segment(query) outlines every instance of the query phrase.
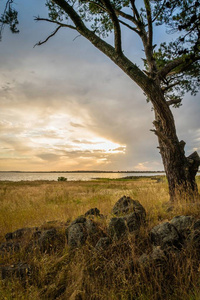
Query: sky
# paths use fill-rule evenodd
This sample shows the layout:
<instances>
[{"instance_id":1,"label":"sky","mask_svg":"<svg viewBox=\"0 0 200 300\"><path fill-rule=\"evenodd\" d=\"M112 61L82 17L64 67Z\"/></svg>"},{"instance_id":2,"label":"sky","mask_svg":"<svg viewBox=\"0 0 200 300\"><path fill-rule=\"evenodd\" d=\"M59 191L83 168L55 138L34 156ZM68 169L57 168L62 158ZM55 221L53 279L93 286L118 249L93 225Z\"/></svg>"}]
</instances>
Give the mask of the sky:
<instances>
[{"instance_id":1,"label":"sky","mask_svg":"<svg viewBox=\"0 0 200 300\"><path fill-rule=\"evenodd\" d=\"M43 22L35 22L33 16L47 16L47 11L42 0L16 0L16 8L19 9L20 33L13 35L6 27L0 45L0 171L51 171L98 170L115 171L120 170L127 171L164 170L158 148L157 137L150 131L154 117L151 104L146 102L145 97L139 87L110 60L86 40L70 29L61 29L56 36L40 47L33 47L38 41L43 40L55 29L54 25ZM186 141L186 156L196 150L200 152L200 93L195 98L187 94L184 98L182 106L178 109L173 109L179 139ZM123 44L127 54L133 61L142 66L142 45L136 36L130 36L128 32L123 29ZM159 31L155 35L155 42L159 42L167 36ZM0 1L0 12L2 12L5 1Z\"/></svg>"}]
</instances>

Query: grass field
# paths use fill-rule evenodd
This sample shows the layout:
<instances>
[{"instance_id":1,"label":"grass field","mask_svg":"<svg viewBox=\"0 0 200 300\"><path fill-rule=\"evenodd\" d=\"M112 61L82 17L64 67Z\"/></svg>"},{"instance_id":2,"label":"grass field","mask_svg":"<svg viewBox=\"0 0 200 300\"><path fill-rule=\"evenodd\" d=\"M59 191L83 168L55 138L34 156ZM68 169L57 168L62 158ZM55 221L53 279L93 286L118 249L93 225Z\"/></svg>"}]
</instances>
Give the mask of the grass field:
<instances>
[{"instance_id":1,"label":"grass field","mask_svg":"<svg viewBox=\"0 0 200 300\"><path fill-rule=\"evenodd\" d=\"M200 283L199 266L194 267L195 262L190 256L184 265L182 261L177 264L177 259L171 260L172 267L165 277L162 272L151 269L144 271L133 272L130 267L130 261L135 261L140 254L148 250L148 234L151 228L161 222L169 220L178 215L192 215L200 219L199 203L190 204L181 202L175 204L173 210L167 211L169 198L167 184L165 177L153 177L143 178L110 180L106 179L85 182L81 181L77 182L68 181L64 182L37 181L31 182L0 182L0 241L3 242L6 233L25 227L43 226L50 221L68 222L85 213L88 209L97 207L103 215L108 217L102 221L103 229L111 216L110 212L117 200L124 195L140 201L147 213L147 223L141 230L140 237L136 240L130 235L128 242L121 244L114 244L105 256L98 255L88 244L72 254L66 246L62 253L49 254L33 253L24 253L23 249L18 253L1 258L0 264L7 265L22 261L32 264L37 267L38 272L32 283L23 284L16 278L9 280L2 280L0 284L0 299L68 299L73 300L86 299L144 299L148 300L165 299L200 299L199 287ZM170 276L173 280L173 291L166 286L171 283ZM198 185L200 185L200 178L197 177ZM66 292L61 293L62 289Z\"/></svg>"}]
</instances>

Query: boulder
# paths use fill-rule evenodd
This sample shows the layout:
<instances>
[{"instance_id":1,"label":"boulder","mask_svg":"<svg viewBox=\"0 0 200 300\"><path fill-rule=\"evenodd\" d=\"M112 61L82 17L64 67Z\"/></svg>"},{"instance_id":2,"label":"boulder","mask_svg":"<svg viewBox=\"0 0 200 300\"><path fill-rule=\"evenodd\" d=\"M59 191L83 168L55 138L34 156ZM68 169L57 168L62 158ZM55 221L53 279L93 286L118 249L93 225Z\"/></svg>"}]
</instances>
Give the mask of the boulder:
<instances>
[{"instance_id":1,"label":"boulder","mask_svg":"<svg viewBox=\"0 0 200 300\"><path fill-rule=\"evenodd\" d=\"M99 238L104 235L103 231L99 228L98 224L94 222L94 221L83 216L80 216L72 222L68 228L66 229L66 233L68 245L72 248L76 248L81 246L85 243L87 239L91 240L89 241L96 244Z\"/></svg>"},{"instance_id":2,"label":"boulder","mask_svg":"<svg viewBox=\"0 0 200 300\"><path fill-rule=\"evenodd\" d=\"M111 219L108 228L108 233L113 240L118 240L123 237L127 235L128 231L128 228L124 219L125 218L120 217L118 218L116 217Z\"/></svg>"},{"instance_id":3,"label":"boulder","mask_svg":"<svg viewBox=\"0 0 200 300\"><path fill-rule=\"evenodd\" d=\"M1 278L2 280L7 278L9 279L15 276L21 280L24 280L31 276L31 271L31 265L30 267L27 263L23 263L21 262L16 264L7 266L1 266L0 269Z\"/></svg>"},{"instance_id":4,"label":"boulder","mask_svg":"<svg viewBox=\"0 0 200 300\"><path fill-rule=\"evenodd\" d=\"M71 248L77 248L83 245L85 242L87 238L87 233L86 228L84 224L85 223L78 223L71 225L66 231L67 240L68 244Z\"/></svg>"},{"instance_id":5,"label":"boulder","mask_svg":"<svg viewBox=\"0 0 200 300\"><path fill-rule=\"evenodd\" d=\"M65 225L57 226L56 222L56 228L53 227L53 223L50 227L45 225L39 228L35 227L36 228L22 228L17 230L13 232L10 232L5 235L6 242L0 244L0 254L4 257L6 253L11 254L18 252L22 249L31 253L32 252L38 249L41 252L50 254L52 252L58 251L62 250L65 246L66 239L64 231Z\"/></svg>"},{"instance_id":6,"label":"boulder","mask_svg":"<svg viewBox=\"0 0 200 300\"><path fill-rule=\"evenodd\" d=\"M12 254L20 251L20 243L15 241L10 241L0 244L0 254L3 258L6 254L10 253L8 254Z\"/></svg>"},{"instance_id":7,"label":"boulder","mask_svg":"<svg viewBox=\"0 0 200 300\"><path fill-rule=\"evenodd\" d=\"M81 215L82 216L77 217L74 221L71 222L70 226L74 225L75 224L81 223L85 223L87 219L86 217Z\"/></svg>"},{"instance_id":8,"label":"boulder","mask_svg":"<svg viewBox=\"0 0 200 300\"><path fill-rule=\"evenodd\" d=\"M138 233L141 225L141 220L136 213L132 213L130 214L123 217L123 218L126 222L126 224L128 228L129 232L133 232Z\"/></svg>"},{"instance_id":9,"label":"boulder","mask_svg":"<svg viewBox=\"0 0 200 300\"><path fill-rule=\"evenodd\" d=\"M172 247L179 248L181 244L182 240L180 235L178 231L174 225L169 223L170 222L166 222L156 226L151 230L150 234L150 238L153 245L157 246L161 246L161 249L165 249L169 247Z\"/></svg>"},{"instance_id":10,"label":"boulder","mask_svg":"<svg viewBox=\"0 0 200 300\"><path fill-rule=\"evenodd\" d=\"M118 239L126 233L128 232L126 231L133 233L138 233L140 228L141 224L145 222L146 214L146 212L144 208L140 203L139 201L131 199L132 198L124 196L118 200L114 206L112 210L112 213L117 217L112 219L109 225L109 231L111 232L111 236L116 236L114 237ZM114 235L113 230L116 231ZM120 226L120 225L117 224L121 224L121 229Z\"/></svg>"},{"instance_id":11,"label":"boulder","mask_svg":"<svg viewBox=\"0 0 200 300\"><path fill-rule=\"evenodd\" d=\"M175 226L179 233L182 237L182 238L186 239L194 228L195 220L195 218L191 216L176 216L169 222L174 226Z\"/></svg>"},{"instance_id":12,"label":"boulder","mask_svg":"<svg viewBox=\"0 0 200 300\"><path fill-rule=\"evenodd\" d=\"M54 228L52 229L42 231L39 237L37 237L36 242L36 244L38 244L40 251L46 253L50 254L52 252L58 251L63 249L65 246L65 235L59 232Z\"/></svg>"},{"instance_id":13,"label":"boulder","mask_svg":"<svg viewBox=\"0 0 200 300\"><path fill-rule=\"evenodd\" d=\"M40 229L39 231L37 227L33 228L22 228L17 230L13 232L10 232L5 235L6 242L0 244L0 253L3 257L4 256L9 253L10 254L12 254L21 251L19 250L28 246L30 240L33 239L36 235L40 234Z\"/></svg>"},{"instance_id":14,"label":"boulder","mask_svg":"<svg viewBox=\"0 0 200 300\"><path fill-rule=\"evenodd\" d=\"M7 233L5 236L6 241L9 241L14 239L16 240L24 238L29 236L34 232L38 230L38 228L23 228L16 230L17 231Z\"/></svg>"},{"instance_id":15,"label":"boulder","mask_svg":"<svg viewBox=\"0 0 200 300\"><path fill-rule=\"evenodd\" d=\"M196 232L196 230L200 231L200 219L199 219L195 221L193 228Z\"/></svg>"},{"instance_id":16,"label":"boulder","mask_svg":"<svg viewBox=\"0 0 200 300\"><path fill-rule=\"evenodd\" d=\"M100 216L100 210L97 208L92 208L88 210L84 215L85 217L90 216Z\"/></svg>"},{"instance_id":17,"label":"boulder","mask_svg":"<svg viewBox=\"0 0 200 300\"><path fill-rule=\"evenodd\" d=\"M144 222L146 217L146 212L144 208L140 203L138 200L134 200L129 197L124 196L118 200L114 206L112 210L112 213L117 216L121 216L128 215L132 213L135 213L135 215L140 222Z\"/></svg>"}]
</instances>

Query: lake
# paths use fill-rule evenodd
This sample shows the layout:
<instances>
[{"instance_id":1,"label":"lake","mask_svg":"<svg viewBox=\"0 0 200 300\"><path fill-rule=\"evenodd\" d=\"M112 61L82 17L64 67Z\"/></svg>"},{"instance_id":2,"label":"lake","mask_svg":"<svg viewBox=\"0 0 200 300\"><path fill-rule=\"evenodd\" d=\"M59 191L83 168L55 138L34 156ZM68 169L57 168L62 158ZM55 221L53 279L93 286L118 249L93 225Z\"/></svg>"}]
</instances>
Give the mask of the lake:
<instances>
[{"instance_id":1,"label":"lake","mask_svg":"<svg viewBox=\"0 0 200 300\"><path fill-rule=\"evenodd\" d=\"M66 177L68 181L77 181L81 180L86 181L93 179L100 178L108 178L112 179L117 178L121 178L129 176L148 176L165 175L165 173L143 173L145 172L139 173L117 173L103 173L95 173L97 172L91 173L88 172L84 173L80 172L74 173L76 172L68 173L39 173L33 172L35 173L27 172L28 173L22 172L0 172L0 181L31 181L42 180L57 181L58 177Z\"/></svg>"}]
</instances>

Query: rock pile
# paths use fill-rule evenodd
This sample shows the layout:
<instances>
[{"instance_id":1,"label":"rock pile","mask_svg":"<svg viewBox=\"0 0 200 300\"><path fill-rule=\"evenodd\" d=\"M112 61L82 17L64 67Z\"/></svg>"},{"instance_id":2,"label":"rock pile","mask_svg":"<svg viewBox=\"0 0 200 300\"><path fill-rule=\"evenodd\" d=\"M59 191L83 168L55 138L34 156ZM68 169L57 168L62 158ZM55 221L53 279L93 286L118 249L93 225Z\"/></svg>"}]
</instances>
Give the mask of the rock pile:
<instances>
[{"instance_id":1,"label":"rock pile","mask_svg":"<svg viewBox=\"0 0 200 300\"><path fill-rule=\"evenodd\" d=\"M127 240L128 235L134 235L137 239L140 235L141 226L145 226L146 222L146 212L143 206L136 200L134 200L129 197L123 196L115 204L111 212L112 217L110 220L101 214L98 208L92 208L83 215L77 218L69 224L58 223L48 224L48 226L29 228L24 228L5 234L5 241L0 244L0 256L3 258L23 250L33 254L35 250L47 254L60 253L67 245L72 252L88 243L93 246L96 252L109 250L110 245L116 242ZM176 252L181 250L190 246L200 249L200 221L191 216L178 216L169 221L155 226L149 233L149 242L151 245L151 249L150 253L143 253L138 259L138 264L144 266L151 264L159 265L164 265L172 251ZM34 268L25 262L21 262L11 265L0 265L0 277L3 279L15 276L22 279L26 277L30 277ZM106 228L101 225L101 218L108 224Z\"/></svg>"},{"instance_id":2,"label":"rock pile","mask_svg":"<svg viewBox=\"0 0 200 300\"><path fill-rule=\"evenodd\" d=\"M165 265L169 257L172 253L177 255L184 249L190 248L199 252L200 246L200 220L196 220L193 216L176 216L169 222L165 222L158 225L153 228L152 229L149 235L152 246L152 251L148 254L143 254L139 259L139 263L147 265L153 263Z\"/></svg>"}]
</instances>

